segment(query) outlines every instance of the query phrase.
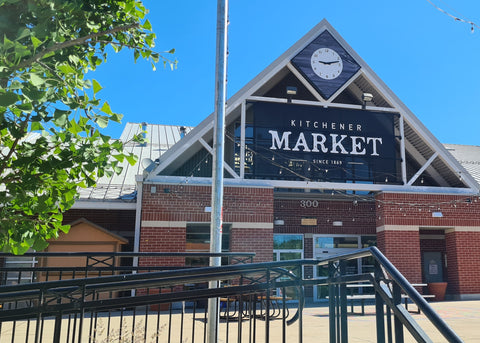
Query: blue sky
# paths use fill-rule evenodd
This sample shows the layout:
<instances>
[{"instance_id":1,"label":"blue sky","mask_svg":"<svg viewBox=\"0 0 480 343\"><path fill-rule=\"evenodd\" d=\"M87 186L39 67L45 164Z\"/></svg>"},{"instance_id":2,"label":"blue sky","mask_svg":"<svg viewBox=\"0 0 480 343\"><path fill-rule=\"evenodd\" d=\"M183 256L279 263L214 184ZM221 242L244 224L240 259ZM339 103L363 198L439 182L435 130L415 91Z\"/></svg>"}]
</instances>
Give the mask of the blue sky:
<instances>
[{"instance_id":1,"label":"blue sky","mask_svg":"<svg viewBox=\"0 0 480 343\"><path fill-rule=\"evenodd\" d=\"M230 0L229 19L228 96L230 97L271 63L324 18L328 21L389 87L442 143L480 145L480 28L472 33L469 25L455 20L437 10L426 0L387 1L383 0L337 0L333 1L315 0L288 1L284 0ZM156 71L152 71L150 64L140 61L134 64L132 54L127 51L109 54L107 63L88 76L99 81L104 88L100 94L101 98L108 101L114 111L124 114L123 125L110 125L104 132L114 137L119 137L126 122L143 122L161 124L195 126L214 110L216 18L216 0L183 0L181 6L175 1L144 0L145 6L151 10L148 17L157 36L156 51L164 51L175 47L178 66L174 71L159 65ZM435 4L452 14L480 25L480 1L468 0L430 0Z\"/></svg>"}]
</instances>

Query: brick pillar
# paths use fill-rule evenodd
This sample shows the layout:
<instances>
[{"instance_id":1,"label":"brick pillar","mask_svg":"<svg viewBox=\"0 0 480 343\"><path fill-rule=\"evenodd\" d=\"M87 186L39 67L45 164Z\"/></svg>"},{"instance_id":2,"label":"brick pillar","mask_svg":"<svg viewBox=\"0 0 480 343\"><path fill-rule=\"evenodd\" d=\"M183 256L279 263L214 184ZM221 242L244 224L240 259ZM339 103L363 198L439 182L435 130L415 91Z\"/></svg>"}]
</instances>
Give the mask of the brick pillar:
<instances>
[{"instance_id":1,"label":"brick pillar","mask_svg":"<svg viewBox=\"0 0 480 343\"><path fill-rule=\"evenodd\" d=\"M140 240L140 252L185 252L186 240L186 227L143 227L141 231ZM185 262L185 257L141 257L139 260L139 266L156 266L160 265L165 266L183 266Z\"/></svg>"},{"instance_id":2,"label":"brick pillar","mask_svg":"<svg viewBox=\"0 0 480 343\"><path fill-rule=\"evenodd\" d=\"M387 229L377 233L377 243L378 247L381 251L407 279L411 283L422 283L421 259L420 248L419 230L391 230Z\"/></svg>"},{"instance_id":3,"label":"brick pillar","mask_svg":"<svg viewBox=\"0 0 480 343\"><path fill-rule=\"evenodd\" d=\"M231 229L230 235L231 235L230 239L231 243L230 250L233 252L253 252L256 254L253 260L255 262L265 262L272 261L273 255L273 227L265 228L247 228L235 227Z\"/></svg>"},{"instance_id":4,"label":"brick pillar","mask_svg":"<svg viewBox=\"0 0 480 343\"><path fill-rule=\"evenodd\" d=\"M480 278L480 232L454 229L448 229L445 236L446 241L448 284L448 293L453 295L457 298L469 299L470 295L475 295L476 299L480 294L480 285L478 281Z\"/></svg>"}]
</instances>

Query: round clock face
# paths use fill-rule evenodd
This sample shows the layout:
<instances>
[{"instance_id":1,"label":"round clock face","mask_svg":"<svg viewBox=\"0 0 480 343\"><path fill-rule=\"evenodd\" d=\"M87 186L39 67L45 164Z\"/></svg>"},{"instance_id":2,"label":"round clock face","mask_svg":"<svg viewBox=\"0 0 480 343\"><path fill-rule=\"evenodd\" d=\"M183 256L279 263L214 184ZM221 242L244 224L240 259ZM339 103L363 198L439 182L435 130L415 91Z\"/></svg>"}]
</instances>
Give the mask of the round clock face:
<instances>
[{"instance_id":1,"label":"round clock face","mask_svg":"<svg viewBox=\"0 0 480 343\"><path fill-rule=\"evenodd\" d=\"M311 57L311 66L316 75L323 79L327 80L331 80L337 78L341 73L343 69L343 63L341 58L338 53L334 50L330 48L320 48L313 53Z\"/></svg>"}]
</instances>

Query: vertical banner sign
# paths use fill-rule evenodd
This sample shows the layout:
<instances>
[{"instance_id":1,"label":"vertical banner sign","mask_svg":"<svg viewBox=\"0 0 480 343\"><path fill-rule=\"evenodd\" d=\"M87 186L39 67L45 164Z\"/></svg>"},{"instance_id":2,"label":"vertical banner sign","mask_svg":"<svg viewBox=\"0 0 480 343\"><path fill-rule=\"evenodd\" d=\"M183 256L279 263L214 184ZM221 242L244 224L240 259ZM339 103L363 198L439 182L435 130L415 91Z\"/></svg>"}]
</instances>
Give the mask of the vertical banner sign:
<instances>
[{"instance_id":1,"label":"vertical banner sign","mask_svg":"<svg viewBox=\"0 0 480 343\"><path fill-rule=\"evenodd\" d=\"M254 121L254 139L253 148L256 152L253 167L253 177L289 180L303 180L337 182L398 183L397 170L397 156L395 147L394 122L396 114L392 113L301 105L255 102L252 106Z\"/></svg>"}]
</instances>

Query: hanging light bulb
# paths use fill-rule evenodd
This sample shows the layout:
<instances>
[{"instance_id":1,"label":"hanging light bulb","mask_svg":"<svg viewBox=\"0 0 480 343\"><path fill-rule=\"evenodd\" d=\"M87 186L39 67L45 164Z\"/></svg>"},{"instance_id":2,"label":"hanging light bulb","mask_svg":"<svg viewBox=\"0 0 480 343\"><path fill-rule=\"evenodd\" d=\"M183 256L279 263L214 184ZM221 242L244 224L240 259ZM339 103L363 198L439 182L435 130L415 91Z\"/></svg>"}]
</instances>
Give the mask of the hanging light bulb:
<instances>
[{"instance_id":1,"label":"hanging light bulb","mask_svg":"<svg viewBox=\"0 0 480 343\"><path fill-rule=\"evenodd\" d=\"M420 183L421 181L421 184L424 184L424 178L422 176Z\"/></svg>"},{"instance_id":2,"label":"hanging light bulb","mask_svg":"<svg viewBox=\"0 0 480 343\"><path fill-rule=\"evenodd\" d=\"M273 155L271 159L273 162L275 159L275 157Z\"/></svg>"}]
</instances>

